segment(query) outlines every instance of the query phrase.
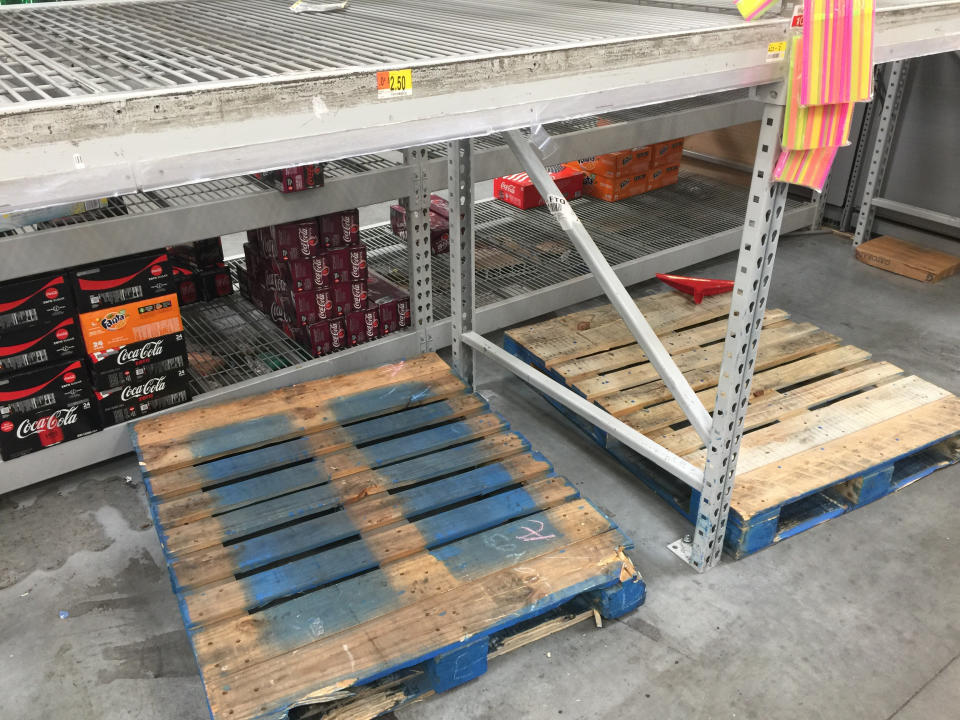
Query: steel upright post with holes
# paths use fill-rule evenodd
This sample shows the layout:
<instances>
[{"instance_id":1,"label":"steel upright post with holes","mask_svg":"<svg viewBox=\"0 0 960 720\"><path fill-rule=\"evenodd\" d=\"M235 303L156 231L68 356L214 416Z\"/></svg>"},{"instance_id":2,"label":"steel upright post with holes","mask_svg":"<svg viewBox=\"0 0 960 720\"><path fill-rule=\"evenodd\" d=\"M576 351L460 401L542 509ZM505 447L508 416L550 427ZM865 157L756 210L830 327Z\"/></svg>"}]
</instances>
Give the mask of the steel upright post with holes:
<instances>
[{"instance_id":1,"label":"steel upright post with holes","mask_svg":"<svg viewBox=\"0 0 960 720\"><path fill-rule=\"evenodd\" d=\"M853 243L857 246L870 239L875 211L873 199L882 192L888 160L893 143L909 64L908 59L890 63L890 72L886 87L886 92L880 113L877 131L861 202Z\"/></svg>"},{"instance_id":2,"label":"steel upright post with holes","mask_svg":"<svg viewBox=\"0 0 960 720\"><path fill-rule=\"evenodd\" d=\"M670 547L701 572L717 563L722 552L733 485L759 340L788 188L787 184L773 182L772 175L779 150L779 140L784 114L784 106L767 104L764 109L745 222L743 230L711 429L695 531L691 543L675 542Z\"/></svg>"},{"instance_id":3,"label":"steel upright post with holes","mask_svg":"<svg viewBox=\"0 0 960 720\"><path fill-rule=\"evenodd\" d=\"M450 242L450 292L452 351L452 362L455 372L470 386L474 386L475 374L474 350L461 339L464 333L472 332L475 311L474 230L474 191L471 166L472 152L472 140L466 139L448 143L449 224Z\"/></svg>"},{"instance_id":4,"label":"steel upright post with holes","mask_svg":"<svg viewBox=\"0 0 960 720\"><path fill-rule=\"evenodd\" d=\"M409 195L401 199L405 214L409 264L408 273L408 285L411 307L411 325L419 337L421 353L433 350L431 331L432 321L432 287L430 225L429 218L430 194L424 164L427 155L425 147L404 149L402 158L411 171Z\"/></svg>"}]
</instances>

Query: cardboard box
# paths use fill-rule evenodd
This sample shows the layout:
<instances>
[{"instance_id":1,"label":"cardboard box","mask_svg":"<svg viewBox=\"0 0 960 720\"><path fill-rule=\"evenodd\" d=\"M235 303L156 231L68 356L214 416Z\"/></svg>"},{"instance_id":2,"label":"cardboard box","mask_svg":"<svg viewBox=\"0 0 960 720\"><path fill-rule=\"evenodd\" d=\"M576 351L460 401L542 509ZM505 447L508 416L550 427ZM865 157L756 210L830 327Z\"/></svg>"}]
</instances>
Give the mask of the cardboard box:
<instances>
[{"instance_id":1,"label":"cardboard box","mask_svg":"<svg viewBox=\"0 0 960 720\"><path fill-rule=\"evenodd\" d=\"M0 420L12 415L28 413L58 406L63 406L90 396L89 378L81 360L73 359L9 374L0 377Z\"/></svg>"},{"instance_id":2,"label":"cardboard box","mask_svg":"<svg viewBox=\"0 0 960 720\"><path fill-rule=\"evenodd\" d=\"M432 203L429 217L430 227L431 255L437 255L449 252L449 222L448 218L449 208L445 200L438 198L443 204L443 211L448 214L442 214L432 209L435 207ZM397 237L406 240L407 236L406 229L406 210L402 205L396 204L391 206L390 218L392 231Z\"/></svg>"},{"instance_id":3,"label":"cardboard box","mask_svg":"<svg viewBox=\"0 0 960 720\"><path fill-rule=\"evenodd\" d=\"M377 307L380 332L381 336L397 331L400 327L400 314L399 305L402 300L405 304L408 322L409 316L409 300L406 291L372 272L368 278L368 302L372 303Z\"/></svg>"},{"instance_id":4,"label":"cardboard box","mask_svg":"<svg viewBox=\"0 0 960 720\"><path fill-rule=\"evenodd\" d=\"M346 318L346 331L347 345L353 347L376 339L380 336L379 323L379 313L376 305L368 302L365 308L347 313Z\"/></svg>"},{"instance_id":5,"label":"cardboard box","mask_svg":"<svg viewBox=\"0 0 960 720\"><path fill-rule=\"evenodd\" d=\"M360 241L359 224L359 209L349 209L321 216L317 218L320 228L321 245L324 250L359 245Z\"/></svg>"},{"instance_id":6,"label":"cardboard box","mask_svg":"<svg viewBox=\"0 0 960 720\"><path fill-rule=\"evenodd\" d=\"M546 205L526 172L494 179L494 194L498 199L521 209L528 209ZM568 200L576 199L582 196L584 177L584 173L574 168L565 167L550 174L562 195Z\"/></svg>"},{"instance_id":7,"label":"cardboard box","mask_svg":"<svg viewBox=\"0 0 960 720\"><path fill-rule=\"evenodd\" d=\"M631 177L613 179L589 175L584 182L584 195L609 202L626 199L643 193L648 190L648 174L644 172Z\"/></svg>"},{"instance_id":8,"label":"cardboard box","mask_svg":"<svg viewBox=\"0 0 960 720\"><path fill-rule=\"evenodd\" d=\"M221 263L219 267L215 267L202 270L197 276L201 298L205 301L213 300L233 293L233 282L230 268Z\"/></svg>"},{"instance_id":9,"label":"cardboard box","mask_svg":"<svg viewBox=\"0 0 960 720\"><path fill-rule=\"evenodd\" d=\"M259 238L260 242L261 254L265 257L280 261L293 259L314 257L320 250L319 224L314 220L302 220L296 222L280 224L261 230Z\"/></svg>"},{"instance_id":10,"label":"cardboard box","mask_svg":"<svg viewBox=\"0 0 960 720\"><path fill-rule=\"evenodd\" d=\"M173 333L182 332L183 328L176 294L170 294L157 298L129 303L79 315L79 320L87 354L119 347L144 340Z\"/></svg>"},{"instance_id":11,"label":"cardboard box","mask_svg":"<svg viewBox=\"0 0 960 720\"><path fill-rule=\"evenodd\" d=\"M669 186L676 183L679 178L679 164L668 166L651 170L649 176L649 189L654 190Z\"/></svg>"},{"instance_id":12,"label":"cardboard box","mask_svg":"<svg viewBox=\"0 0 960 720\"><path fill-rule=\"evenodd\" d=\"M101 422L104 428L187 402L192 398L186 369L178 369L159 375L146 378L106 391L95 391L94 395Z\"/></svg>"},{"instance_id":13,"label":"cardboard box","mask_svg":"<svg viewBox=\"0 0 960 720\"><path fill-rule=\"evenodd\" d=\"M935 283L960 271L960 257L947 253L924 247L890 236L881 236L863 243L855 249L855 257L863 263L923 282Z\"/></svg>"},{"instance_id":14,"label":"cardboard box","mask_svg":"<svg viewBox=\"0 0 960 720\"><path fill-rule=\"evenodd\" d=\"M4 331L0 336L0 375L56 361L79 357L82 350L82 340L79 328L73 317L68 317L55 325L19 327Z\"/></svg>"},{"instance_id":15,"label":"cardboard box","mask_svg":"<svg viewBox=\"0 0 960 720\"><path fill-rule=\"evenodd\" d=\"M107 390L131 383L139 382L147 378L154 377L187 367L187 348L182 332L163 336L88 355L87 360L90 370L91 386L97 390Z\"/></svg>"},{"instance_id":16,"label":"cardboard box","mask_svg":"<svg viewBox=\"0 0 960 720\"><path fill-rule=\"evenodd\" d=\"M328 320L338 316L337 308L334 302L334 293L332 289L323 289L319 290L290 293L284 296L284 319L291 325L295 327L301 327L324 320Z\"/></svg>"},{"instance_id":17,"label":"cardboard box","mask_svg":"<svg viewBox=\"0 0 960 720\"><path fill-rule=\"evenodd\" d=\"M315 163L277 170L269 171L253 174L256 178L284 193L297 192L309 189L323 187L324 183L324 163Z\"/></svg>"},{"instance_id":18,"label":"cardboard box","mask_svg":"<svg viewBox=\"0 0 960 720\"><path fill-rule=\"evenodd\" d=\"M351 282L366 279L368 273L367 268L367 254L366 247L359 245L326 251L323 255L329 265L329 275L334 283L343 282Z\"/></svg>"},{"instance_id":19,"label":"cardboard box","mask_svg":"<svg viewBox=\"0 0 960 720\"><path fill-rule=\"evenodd\" d=\"M173 266L166 252L137 255L93 266L84 267L73 271L72 276L77 312L86 313L126 303L155 298L175 291Z\"/></svg>"},{"instance_id":20,"label":"cardboard box","mask_svg":"<svg viewBox=\"0 0 960 720\"><path fill-rule=\"evenodd\" d=\"M8 282L0 283L0 331L39 325L57 324L66 318L73 315L75 307L67 278L65 274L48 274Z\"/></svg>"},{"instance_id":21,"label":"cardboard box","mask_svg":"<svg viewBox=\"0 0 960 720\"><path fill-rule=\"evenodd\" d=\"M677 165L681 162L682 158L684 143L684 138L677 139L654 144L653 146L653 167L663 167L671 165Z\"/></svg>"},{"instance_id":22,"label":"cardboard box","mask_svg":"<svg viewBox=\"0 0 960 720\"><path fill-rule=\"evenodd\" d=\"M314 258L291 260L279 265L281 277L287 289L291 292L304 292L330 288L335 278L331 275L330 260L326 253L322 253Z\"/></svg>"},{"instance_id":23,"label":"cardboard box","mask_svg":"<svg viewBox=\"0 0 960 720\"><path fill-rule=\"evenodd\" d=\"M577 170L581 170L590 175L612 179L635 176L650 169L652 154L652 146L644 146L616 152L608 153L566 164L566 166Z\"/></svg>"},{"instance_id":24,"label":"cardboard box","mask_svg":"<svg viewBox=\"0 0 960 720\"><path fill-rule=\"evenodd\" d=\"M80 437L96 432L101 429L101 423L91 397L87 396L75 401L38 410L14 413L0 418L0 459L7 461Z\"/></svg>"},{"instance_id":25,"label":"cardboard box","mask_svg":"<svg viewBox=\"0 0 960 720\"><path fill-rule=\"evenodd\" d=\"M334 306L337 311L337 315L344 315L349 312L364 309L367 303L367 279L357 281L340 283L335 283L331 289L333 297Z\"/></svg>"},{"instance_id":26,"label":"cardboard box","mask_svg":"<svg viewBox=\"0 0 960 720\"><path fill-rule=\"evenodd\" d=\"M215 237L169 247L167 252L175 266L187 264L199 269L215 268L224 261L221 237Z\"/></svg>"},{"instance_id":27,"label":"cardboard box","mask_svg":"<svg viewBox=\"0 0 960 720\"><path fill-rule=\"evenodd\" d=\"M347 347L346 322L344 318L335 318L309 325L304 328L304 346L316 357L324 356Z\"/></svg>"}]
</instances>

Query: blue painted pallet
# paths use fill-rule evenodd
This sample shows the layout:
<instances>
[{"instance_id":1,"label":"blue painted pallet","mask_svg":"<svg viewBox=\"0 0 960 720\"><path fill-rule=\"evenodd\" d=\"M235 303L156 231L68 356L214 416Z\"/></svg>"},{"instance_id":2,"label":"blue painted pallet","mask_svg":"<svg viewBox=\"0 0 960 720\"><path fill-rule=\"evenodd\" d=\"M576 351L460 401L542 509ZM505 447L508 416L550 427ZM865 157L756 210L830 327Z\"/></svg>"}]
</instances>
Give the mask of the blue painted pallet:
<instances>
[{"instance_id":1,"label":"blue painted pallet","mask_svg":"<svg viewBox=\"0 0 960 720\"><path fill-rule=\"evenodd\" d=\"M357 387L361 409L353 409L347 396L337 396L338 417L351 419L343 424L316 426L303 424L303 434L291 436L294 420L280 422L268 445L224 423L203 432L202 444L185 439L184 449L160 439L156 424L134 439L148 438L156 444L139 458L151 487L150 507L214 719L282 718L296 705L339 700L345 692L369 694L387 678L414 675L404 686L404 697L446 691L483 673L490 644L561 607L595 608L605 617L619 617L643 602L646 587L623 550L631 544L611 522L498 415L478 395L435 391L455 380L448 370L425 396L422 386L363 387L371 375L345 376L342 386ZM252 413L236 408L246 429ZM320 396L311 400L318 408L332 405Z\"/></svg>"},{"instance_id":2,"label":"blue painted pallet","mask_svg":"<svg viewBox=\"0 0 960 720\"><path fill-rule=\"evenodd\" d=\"M822 338L818 329L778 320L780 357L762 366L763 346L753 387L769 394L750 405L724 546L736 558L748 555L890 494L960 458L960 401L954 396L886 363L863 364L869 355L854 347L812 346ZM581 338L558 342L548 331L532 326L505 334L504 349L583 396L613 381L625 388L625 374L643 375L643 364L625 346L610 352L607 345L597 349ZM691 523L695 522L701 495L554 400L545 399ZM685 447L691 461L703 463L698 439L662 395L648 393L649 403L636 408L650 414L665 409L654 422L649 414L635 420L637 428L673 448ZM647 384L626 389L634 397L643 397ZM564 354L562 360L544 360L559 347ZM596 403L609 409L618 406L606 396ZM603 367L603 372L572 374L591 367ZM708 349L697 347L698 358L706 357ZM807 356L797 360L797 347ZM617 357L623 358L623 368L616 365Z\"/></svg>"}]
</instances>

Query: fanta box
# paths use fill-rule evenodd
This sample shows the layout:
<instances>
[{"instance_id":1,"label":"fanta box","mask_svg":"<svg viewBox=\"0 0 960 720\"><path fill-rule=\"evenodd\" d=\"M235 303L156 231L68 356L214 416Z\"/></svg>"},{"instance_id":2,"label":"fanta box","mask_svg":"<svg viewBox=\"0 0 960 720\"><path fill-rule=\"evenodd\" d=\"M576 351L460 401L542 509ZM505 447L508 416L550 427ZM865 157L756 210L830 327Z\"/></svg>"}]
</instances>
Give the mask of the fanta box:
<instances>
[{"instance_id":1,"label":"fanta box","mask_svg":"<svg viewBox=\"0 0 960 720\"><path fill-rule=\"evenodd\" d=\"M129 303L80 314L79 319L87 353L100 352L156 337L182 331L182 324L176 292L163 296Z\"/></svg>"}]
</instances>

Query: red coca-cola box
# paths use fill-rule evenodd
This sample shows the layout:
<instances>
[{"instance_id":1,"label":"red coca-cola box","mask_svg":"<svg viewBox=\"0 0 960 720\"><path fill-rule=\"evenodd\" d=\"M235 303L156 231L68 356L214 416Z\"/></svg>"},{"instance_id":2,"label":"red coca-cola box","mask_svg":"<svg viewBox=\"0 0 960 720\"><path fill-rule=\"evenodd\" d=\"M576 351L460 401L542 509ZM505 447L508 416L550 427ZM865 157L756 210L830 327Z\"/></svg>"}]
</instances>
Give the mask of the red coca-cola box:
<instances>
[{"instance_id":1,"label":"red coca-cola box","mask_svg":"<svg viewBox=\"0 0 960 720\"><path fill-rule=\"evenodd\" d=\"M303 333L302 341L305 347L317 358L340 350L347 347L346 318L335 318L333 319L311 324L302 329Z\"/></svg>"},{"instance_id":2,"label":"red coca-cola box","mask_svg":"<svg viewBox=\"0 0 960 720\"><path fill-rule=\"evenodd\" d=\"M432 194L430 200L430 209L433 213L449 219L449 201L435 194Z\"/></svg>"},{"instance_id":3,"label":"red coca-cola box","mask_svg":"<svg viewBox=\"0 0 960 720\"><path fill-rule=\"evenodd\" d=\"M333 284L334 280L331 270L329 257L327 253L322 253L313 258L292 260L279 264L279 270L287 288L292 292L297 292L327 289Z\"/></svg>"},{"instance_id":4,"label":"red coca-cola box","mask_svg":"<svg viewBox=\"0 0 960 720\"><path fill-rule=\"evenodd\" d=\"M192 398L186 369L175 369L164 374L141 379L110 390L94 392L95 402L104 428L187 402Z\"/></svg>"},{"instance_id":5,"label":"red coca-cola box","mask_svg":"<svg viewBox=\"0 0 960 720\"><path fill-rule=\"evenodd\" d=\"M544 201L537 190L532 181L525 172L494 179L494 196L498 199L521 209L529 209L545 205ZM567 167L558 171L550 173L562 195L568 200L576 199L582 196L584 172Z\"/></svg>"},{"instance_id":6,"label":"red coca-cola box","mask_svg":"<svg viewBox=\"0 0 960 720\"><path fill-rule=\"evenodd\" d=\"M448 217L449 209L447 202L441 198L436 199L443 204L442 208L444 214L434 209L442 206L431 203L430 222L431 254L437 255L449 252L449 221ZM401 204L391 205L391 228L395 235L403 239L407 239L406 228L406 214L405 209Z\"/></svg>"},{"instance_id":7,"label":"red coca-cola box","mask_svg":"<svg viewBox=\"0 0 960 720\"><path fill-rule=\"evenodd\" d=\"M406 309L407 323L409 323L409 301L406 291L372 272L368 275L368 301L376 305L379 313L380 335L386 335L397 330L401 327L407 327L400 325L400 314L399 305L402 300Z\"/></svg>"},{"instance_id":8,"label":"red coca-cola box","mask_svg":"<svg viewBox=\"0 0 960 720\"><path fill-rule=\"evenodd\" d=\"M281 261L293 259L314 257L319 251L319 226L315 220L303 220L295 222L282 224L261 229L260 236L261 253L266 257Z\"/></svg>"},{"instance_id":9,"label":"red coca-cola box","mask_svg":"<svg viewBox=\"0 0 960 720\"><path fill-rule=\"evenodd\" d=\"M192 268L173 265L174 278L179 306L189 305L202 299L197 276Z\"/></svg>"},{"instance_id":10,"label":"red coca-cola box","mask_svg":"<svg viewBox=\"0 0 960 720\"><path fill-rule=\"evenodd\" d=\"M359 281L339 283L335 283L331 288L333 295L333 299L338 315L343 315L349 312L364 309L367 303L367 280L359 280Z\"/></svg>"},{"instance_id":11,"label":"red coca-cola box","mask_svg":"<svg viewBox=\"0 0 960 720\"><path fill-rule=\"evenodd\" d=\"M320 216L318 220L320 227L321 245L326 250L360 244L359 221L359 209L349 209Z\"/></svg>"},{"instance_id":12,"label":"red coca-cola box","mask_svg":"<svg viewBox=\"0 0 960 720\"><path fill-rule=\"evenodd\" d=\"M403 297L397 301L397 315L398 329L405 329L410 327L412 319L411 310L411 306L409 297Z\"/></svg>"},{"instance_id":13,"label":"red coca-cola box","mask_svg":"<svg viewBox=\"0 0 960 720\"><path fill-rule=\"evenodd\" d=\"M329 250L323 254L329 265L330 270L329 274L333 279L333 283L361 280L368 276L366 247L360 245Z\"/></svg>"},{"instance_id":14,"label":"red coca-cola box","mask_svg":"<svg viewBox=\"0 0 960 720\"><path fill-rule=\"evenodd\" d=\"M367 307L347 313L346 318L346 336L348 346L356 346L380 337L379 322L379 314L376 304L367 303Z\"/></svg>"},{"instance_id":15,"label":"red coca-cola box","mask_svg":"<svg viewBox=\"0 0 960 720\"><path fill-rule=\"evenodd\" d=\"M188 264L200 269L204 269L218 267L224 260L221 237L214 237L183 244L175 245L167 248L167 252L174 264Z\"/></svg>"},{"instance_id":16,"label":"red coca-cola box","mask_svg":"<svg viewBox=\"0 0 960 720\"><path fill-rule=\"evenodd\" d=\"M313 163L311 164L277 170L255 173L254 176L283 193L297 192L313 188L324 187L324 163Z\"/></svg>"},{"instance_id":17,"label":"red coca-cola box","mask_svg":"<svg viewBox=\"0 0 960 720\"><path fill-rule=\"evenodd\" d=\"M80 314L105 308L174 293L175 285L173 266L166 252L137 255L93 266L84 267L73 272L72 276L76 305Z\"/></svg>"},{"instance_id":18,"label":"red coca-cola box","mask_svg":"<svg viewBox=\"0 0 960 720\"><path fill-rule=\"evenodd\" d=\"M283 298L285 319L292 325L299 327L325 320L333 319L339 315L333 297L333 289L320 290L286 294Z\"/></svg>"},{"instance_id":19,"label":"red coca-cola box","mask_svg":"<svg viewBox=\"0 0 960 720\"><path fill-rule=\"evenodd\" d=\"M281 327L285 324L293 324L293 318L287 314L289 306L285 306L284 299L286 293L274 291L264 290L263 294L264 312L268 315L275 324Z\"/></svg>"},{"instance_id":20,"label":"red coca-cola box","mask_svg":"<svg viewBox=\"0 0 960 720\"><path fill-rule=\"evenodd\" d=\"M265 260L263 264L263 272L261 280L261 284L269 291L285 293L289 291L290 287L287 280L287 275L284 268L285 262L279 262L275 260Z\"/></svg>"},{"instance_id":21,"label":"red coca-cola box","mask_svg":"<svg viewBox=\"0 0 960 720\"><path fill-rule=\"evenodd\" d=\"M27 327L15 327L0 334L0 375L41 365L45 363L78 357L82 352L83 345L80 331L73 317L68 317L57 324Z\"/></svg>"},{"instance_id":22,"label":"red coca-cola box","mask_svg":"<svg viewBox=\"0 0 960 720\"><path fill-rule=\"evenodd\" d=\"M107 390L161 375L187 367L187 347L182 333L173 333L166 335L126 345L121 347L89 354L87 358L90 374L92 387L97 390Z\"/></svg>"},{"instance_id":23,"label":"red coca-cola box","mask_svg":"<svg viewBox=\"0 0 960 720\"><path fill-rule=\"evenodd\" d=\"M0 331L5 331L9 329L41 325L57 324L74 313L75 307L66 274L44 275L2 283L0 283Z\"/></svg>"},{"instance_id":24,"label":"red coca-cola box","mask_svg":"<svg viewBox=\"0 0 960 720\"><path fill-rule=\"evenodd\" d=\"M0 458L6 461L80 437L88 435L101 429L101 423L91 397L85 396L79 400L47 406L41 409L13 412L0 416Z\"/></svg>"}]
</instances>

